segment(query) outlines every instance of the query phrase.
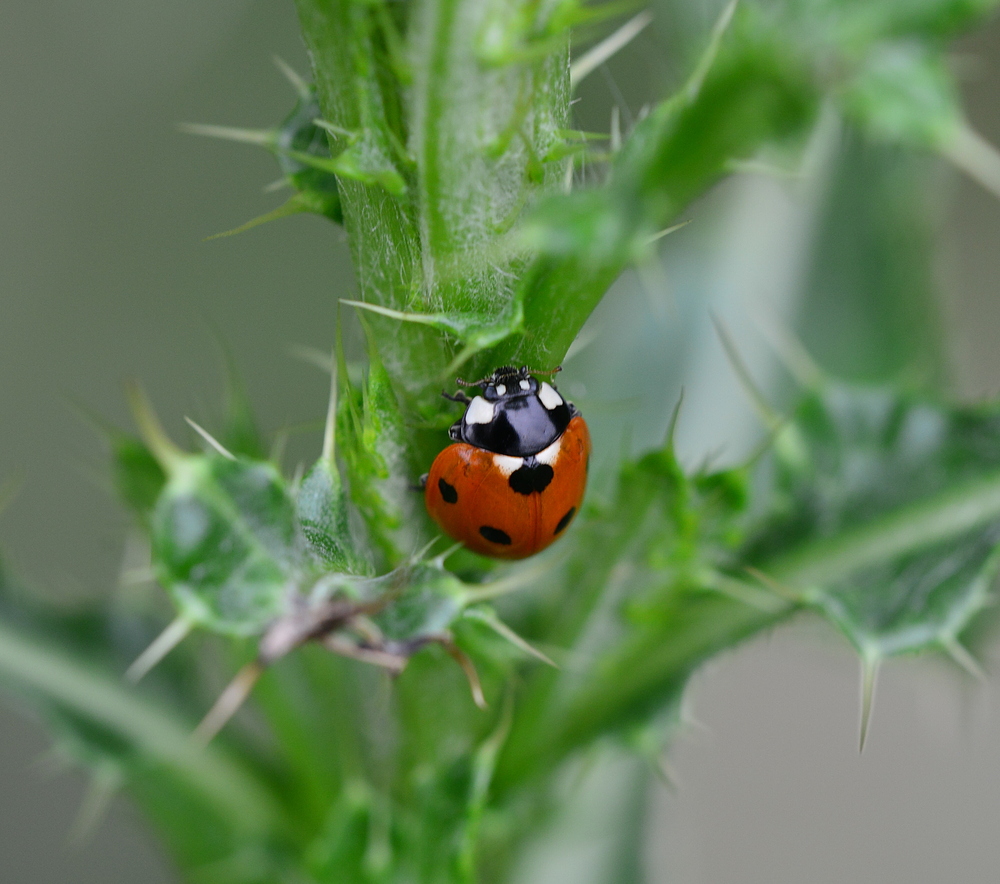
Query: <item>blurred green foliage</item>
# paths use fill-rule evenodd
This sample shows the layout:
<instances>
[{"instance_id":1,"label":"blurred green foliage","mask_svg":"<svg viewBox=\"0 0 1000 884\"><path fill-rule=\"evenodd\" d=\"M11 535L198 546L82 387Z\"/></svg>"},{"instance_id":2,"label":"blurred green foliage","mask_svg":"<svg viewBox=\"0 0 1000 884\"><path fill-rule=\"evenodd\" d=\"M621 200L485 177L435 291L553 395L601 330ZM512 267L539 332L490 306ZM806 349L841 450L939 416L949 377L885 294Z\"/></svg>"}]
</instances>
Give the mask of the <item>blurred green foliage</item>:
<instances>
[{"instance_id":1,"label":"blurred green foliage","mask_svg":"<svg viewBox=\"0 0 1000 884\"><path fill-rule=\"evenodd\" d=\"M350 365L338 341L322 456L303 476L286 477L267 456L241 389L231 382L223 429L200 453L177 450L137 398L141 440L115 433L109 438L117 489L148 539L153 573L172 598L180 626L152 647L168 655L139 689L118 675L153 637L155 618L109 606L82 616L55 612L0 582L0 675L41 711L64 750L105 780L125 786L159 829L188 880L210 882L497 882L509 880L523 847L558 810L555 783L569 760L611 738L654 756L667 739L687 678L708 657L803 609L832 620L858 649L869 677L887 655L936 649L975 670L962 636L987 604L1000 550L1000 468L997 405L955 406L945 402L929 252L930 152L945 154L968 132L946 61L948 41L996 4L934 0L752 0L720 6L713 25L665 2L653 17L691 37L685 77L628 130L597 141L571 127L571 40L603 38L621 23L618 5L531 2L298 0L297 8L313 64L312 86L295 80L298 103L283 124L265 133L199 129L252 141L275 153L293 197L270 217L307 210L343 226L354 256L368 360ZM459 371L475 377L514 361L546 370L561 362L610 284L628 267L656 262L658 236L737 163L761 158L798 172L831 118L843 127L815 208L816 236L804 246L799 329L822 369L794 351L788 360L794 381L783 416L761 401L768 437L755 454L728 468L690 468L677 457L673 418L666 441L617 464L558 547L526 564L504 566L439 544L413 484L445 441L455 410L438 395ZM220 661L237 675L197 731L209 747L188 738L212 700L205 671ZM621 843L636 844L641 820L629 817ZM250 706L223 728L258 678Z\"/></svg>"}]
</instances>

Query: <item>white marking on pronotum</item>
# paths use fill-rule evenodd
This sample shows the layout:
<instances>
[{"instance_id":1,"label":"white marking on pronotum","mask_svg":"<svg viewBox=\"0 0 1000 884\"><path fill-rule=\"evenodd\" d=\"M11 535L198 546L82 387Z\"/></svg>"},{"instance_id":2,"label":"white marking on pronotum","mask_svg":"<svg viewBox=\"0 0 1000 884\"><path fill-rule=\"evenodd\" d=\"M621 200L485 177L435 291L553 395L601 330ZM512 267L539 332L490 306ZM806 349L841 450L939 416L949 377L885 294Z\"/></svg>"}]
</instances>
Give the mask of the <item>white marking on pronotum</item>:
<instances>
[{"instance_id":1,"label":"white marking on pronotum","mask_svg":"<svg viewBox=\"0 0 1000 884\"><path fill-rule=\"evenodd\" d=\"M502 396L506 394L507 390L506 386L502 384L499 384L495 387L497 395Z\"/></svg>"},{"instance_id":2,"label":"white marking on pronotum","mask_svg":"<svg viewBox=\"0 0 1000 884\"><path fill-rule=\"evenodd\" d=\"M540 400L546 409L552 410L562 405L564 401L560 394L550 385L546 382L542 382L539 388L538 395Z\"/></svg>"},{"instance_id":3,"label":"white marking on pronotum","mask_svg":"<svg viewBox=\"0 0 1000 884\"><path fill-rule=\"evenodd\" d=\"M546 448L539 452L535 456L536 460L540 463L548 465L554 468L562 449L562 435Z\"/></svg>"},{"instance_id":4,"label":"white marking on pronotum","mask_svg":"<svg viewBox=\"0 0 1000 884\"><path fill-rule=\"evenodd\" d=\"M528 380L522 379L519 383L520 388L523 390L527 390L530 388L530 384Z\"/></svg>"},{"instance_id":5,"label":"white marking on pronotum","mask_svg":"<svg viewBox=\"0 0 1000 884\"><path fill-rule=\"evenodd\" d=\"M492 421L494 417L494 406L481 397L476 395L469 405L465 415L465 421L469 424L486 424Z\"/></svg>"},{"instance_id":6,"label":"white marking on pronotum","mask_svg":"<svg viewBox=\"0 0 1000 884\"><path fill-rule=\"evenodd\" d=\"M509 456L498 454L493 454L493 463L504 476L509 476L523 465L524 459L520 457Z\"/></svg>"}]
</instances>

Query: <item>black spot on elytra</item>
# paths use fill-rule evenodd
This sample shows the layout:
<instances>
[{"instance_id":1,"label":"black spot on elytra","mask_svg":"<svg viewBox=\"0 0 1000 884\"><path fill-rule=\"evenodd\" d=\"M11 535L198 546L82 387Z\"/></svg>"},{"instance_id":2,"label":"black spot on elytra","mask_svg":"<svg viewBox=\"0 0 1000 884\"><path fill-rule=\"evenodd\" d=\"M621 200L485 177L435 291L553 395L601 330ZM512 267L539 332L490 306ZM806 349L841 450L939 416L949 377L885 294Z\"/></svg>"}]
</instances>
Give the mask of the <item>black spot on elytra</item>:
<instances>
[{"instance_id":1,"label":"black spot on elytra","mask_svg":"<svg viewBox=\"0 0 1000 884\"><path fill-rule=\"evenodd\" d=\"M478 531L485 539L493 543L504 545L510 545L512 541L509 535L505 532L499 529L489 526L481 526Z\"/></svg>"},{"instance_id":2,"label":"black spot on elytra","mask_svg":"<svg viewBox=\"0 0 1000 884\"><path fill-rule=\"evenodd\" d=\"M529 495L534 492L540 493L546 489L552 480L554 473L552 466L535 462L524 464L511 474L508 481L511 488L518 494Z\"/></svg>"},{"instance_id":3,"label":"black spot on elytra","mask_svg":"<svg viewBox=\"0 0 1000 884\"><path fill-rule=\"evenodd\" d=\"M558 534L565 529L575 513L575 507L571 507L567 513L560 519L554 531L554 534Z\"/></svg>"},{"instance_id":4,"label":"black spot on elytra","mask_svg":"<svg viewBox=\"0 0 1000 884\"><path fill-rule=\"evenodd\" d=\"M442 478L440 478L438 484L439 489L442 497L446 503L453 504L457 502L458 498L457 489Z\"/></svg>"}]
</instances>

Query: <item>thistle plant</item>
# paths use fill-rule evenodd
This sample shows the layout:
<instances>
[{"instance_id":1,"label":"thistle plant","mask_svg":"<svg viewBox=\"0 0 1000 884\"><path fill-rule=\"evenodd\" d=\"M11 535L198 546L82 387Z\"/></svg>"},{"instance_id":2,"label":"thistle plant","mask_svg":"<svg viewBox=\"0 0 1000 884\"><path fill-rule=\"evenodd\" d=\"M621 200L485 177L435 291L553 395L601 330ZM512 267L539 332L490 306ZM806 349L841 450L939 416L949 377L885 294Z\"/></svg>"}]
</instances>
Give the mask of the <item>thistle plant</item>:
<instances>
[{"instance_id":1,"label":"thistle plant","mask_svg":"<svg viewBox=\"0 0 1000 884\"><path fill-rule=\"evenodd\" d=\"M862 674L861 743L865 741L877 666L887 657L933 651L979 672L965 639L989 603L1000 556L1000 403L954 405L940 389L940 343L930 308L931 268L921 214L906 208L927 194L929 157L938 155L997 191L1000 163L965 121L945 56L951 40L993 10L993 0L735 0L701 19L683 5L459 0L296 0L312 71L291 77L297 98L287 118L270 131L192 125L191 130L256 143L273 153L292 196L253 224L307 211L342 229L353 255L357 295L341 305L341 323L358 322L366 341L364 359L352 357L338 335L318 361L332 380L321 449L309 468L290 474L269 450L236 383L218 428L193 427L192 446L168 438L139 386L131 391L138 433L108 432L115 484L148 543L151 573L176 612L172 622L114 604L71 617L46 608L3 578L0 675L40 710L61 746L106 785L126 789L161 835L185 880L212 882L509 882L527 845L560 811L561 775L580 754L620 742L655 765L675 729L686 680L708 658L802 612L830 620L858 652ZM549 551L513 566L475 555L441 538L414 486L446 442L457 407L440 393L506 364L574 370L566 355L610 286L626 269L660 267L667 235L699 212L693 201L750 164L796 176L833 119L842 135L826 168L831 204L863 183L860 210L819 219L869 233L867 261L830 253L813 255L799 330L780 339L789 382L773 396L758 390L724 324L717 331L761 416L760 445L726 468L682 460L675 440L688 403L662 408L663 438L635 455L605 455L577 521ZM615 115L604 132L577 129L572 106L578 84L645 28L672 35L683 76L630 126ZM867 350L844 341L811 353L820 296L836 275L852 275L858 301L898 305ZM615 880L643 881L638 864Z\"/></svg>"}]
</instances>

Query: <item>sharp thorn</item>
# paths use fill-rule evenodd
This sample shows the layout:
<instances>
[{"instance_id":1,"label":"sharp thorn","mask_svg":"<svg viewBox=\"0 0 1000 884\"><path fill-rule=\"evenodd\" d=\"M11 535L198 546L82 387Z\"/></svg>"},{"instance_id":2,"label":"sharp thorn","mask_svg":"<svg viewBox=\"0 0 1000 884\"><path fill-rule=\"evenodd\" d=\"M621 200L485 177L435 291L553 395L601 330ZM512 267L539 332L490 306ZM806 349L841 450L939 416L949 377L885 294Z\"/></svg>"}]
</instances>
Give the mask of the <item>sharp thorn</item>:
<instances>
[{"instance_id":1,"label":"sharp thorn","mask_svg":"<svg viewBox=\"0 0 1000 884\"><path fill-rule=\"evenodd\" d=\"M235 461L237 458L206 430L189 417L185 416L185 420L202 438L206 443L218 453L227 459Z\"/></svg>"},{"instance_id":2,"label":"sharp thorn","mask_svg":"<svg viewBox=\"0 0 1000 884\"><path fill-rule=\"evenodd\" d=\"M879 661L878 657L872 653L864 653L861 659L861 712L859 742L859 753L863 752L865 745L869 728Z\"/></svg>"},{"instance_id":3,"label":"sharp thorn","mask_svg":"<svg viewBox=\"0 0 1000 884\"><path fill-rule=\"evenodd\" d=\"M708 45L702 55L692 74L684 88L689 100L693 101L697 96L703 83L717 56L721 40L731 21L739 0L730 0L717 19L712 29Z\"/></svg>"},{"instance_id":4,"label":"sharp thorn","mask_svg":"<svg viewBox=\"0 0 1000 884\"><path fill-rule=\"evenodd\" d=\"M774 411L762 393L757 387L726 328L719 318L712 313L711 319L729 362L766 427L773 432L782 425L782 417Z\"/></svg>"},{"instance_id":5,"label":"sharp thorn","mask_svg":"<svg viewBox=\"0 0 1000 884\"><path fill-rule=\"evenodd\" d=\"M763 585L771 590L783 600L797 604L801 604L803 600L800 594L788 587L778 582L774 578L760 570L752 566L745 566L744 571L753 577Z\"/></svg>"},{"instance_id":6,"label":"sharp thorn","mask_svg":"<svg viewBox=\"0 0 1000 884\"><path fill-rule=\"evenodd\" d=\"M664 228L646 238L646 245L651 244L693 223L693 219L689 219Z\"/></svg>"},{"instance_id":7,"label":"sharp thorn","mask_svg":"<svg viewBox=\"0 0 1000 884\"><path fill-rule=\"evenodd\" d=\"M378 649L362 647L340 636L328 635L321 640L322 645L339 656L376 666L386 670L395 676L401 675L406 666L408 661L406 657Z\"/></svg>"},{"instance_id":8,"label":"sharp thorn","mask_svg":"<svg viewBox=\"0 0 1000 884\"><path fill-rule=\"evenodd\" d=\"M666 448L673 452L675 444L675 436L680 414L684 399L684 389L683 386L680 390L677 401L672 411L666 435L665 444Z\"/></svg>"},{"instance_id":9,"label":"sharp thorn","mask_svg":"<svg viewBox=\"0 0 1000 884\"><path fill-rule=\"evenodd\" d=\"M583 79L624 48L642 32L653 20L653 14L647 10L643 10L599 43L582 55L571 64L570 75L571 89L576 87Z\"/></svg>"},{"instance_id":10,"label":"sharp thorn","mask_svg":"<svg viewBox=\"0 0 1000 884\"><path fill-rule=\"evenodd\" d=\"M290 431L286 428L276 432L274 436L273 442L268 453L268 459L273 463L280 466L282 462L289 439Z\"/></svg>"},{"instance_id":11,"label":"sharp thorn","mask_svg":"<svg viewBox=\"0 0 1000 884\"><path fill-rule=\"evenodd\" d=\"M329 399L323 437L323 447L321 457L332 469L336 469L335 457L337 408L338 394L338 378L336 353L334 349L330 355L329 368L331 379Z\"/></svg>"},{"instance_id":12,"label":"sharp thorn","mask_svg":"<svg viewBox=\"0 0 1000 884\"><path fill-rule=\"evenodd\" d=\"M105 761L99 764L92 774L82 802L70 830L69 839L71 843L78 846L83 844L96 830L106 815L111 801L123 783L122 774L113 763Z\"/></svg>"},{"instance_id":13,"label":"sharp thorn","mask_svg":"<svg viewBox=\"0 0 1000 884\"><path fill-rule=\"evenodd\" d=\"M978 662L967 649L956 638L949 638L942 642L944 649L951 659L967 673L984 685L987 681L986 674Z\"/></svg>"},{"instance_id":14,"label":"sharp thorn","mask_svg":"<svg viewBox=\"0 0 1000 884\"><path fill-rule=\"evenodd\" d=\"M459 542L450 546L430 560L439 567L444 568L444 562L453 554L463 547L463 543ZM421 486L419 490L424 491L424 486ZM421 477L426 481L425 477Z\"/></svg>"},{"instance_id":15,"label":"sharp thorn","mask_svg":"<svg viewBox=\"0 0 1000 884\"><path fill-rule=\"evenodd\" d=\"M408 313L368 302L345 299L339 299L342 304L375 313L404 322L435 326L442 325L442 318L434 315L414 313Z\"/></svg>"},{"instance_id":16,"label":"sharp thorn","mask_svg":"<svg viewBox=\"0 0 1000 884\"><path fill-rule=\"evenodd\" d=\"M172 442L167 435L140 385L136 382L132 382L127 385L126 392L132 414L141 436L155 458L165 472L170 473L185 456L185 453Z\"/></svg>"},{"instance_id":17,"label":"sharp thorn","mask_svg":"<svg viewBox=\"0 0 1000 884\"><path fill-rule=\"evenodd\" d=\"M204 237L202 241L207 242L240 234L266 223L310 211L304 204L300 194L294 194L281 205L270 211L255 217L244 223L234 228Z\"/></svg>"},{"instance_id":18,"label":"sharp thorn","mask_svg":"<svg viewBox=\"0 0 1000 884\"><path fill-rule=\"evenodd\" d=\"M263 673L264 665L256 659L242 667L234 678L224 690L206 715L195 729L191 737L195 743L203 747L208 745L238 710L249 695L252 689Z\"/></svg>"},{"instance_id":19,"label":"sharp thorn","mask_svg":"<svg viewBox=\"0 0 1000 884\"><path fill-rule=\"evenodd\" d=\"M467 678L474 703L480 710L485 711L489 708L485 699L478 673L471 659L466 653L459 648L449 636L444 636L437 638L447 652L461 667Z\"/></svg>"},{"instance_id":20,"label":"sharp thorn","mask_svg":"<svg viewBox=\"0 0 1000 884\"><path fill-rule=\"evenodd\" d=\"M465 616L482 623L490 628L513 645L527 654L554 668L559 669L559 667L554 661L541 651L533 646L497 617L489 615L476 609L470 609L465 612Z\"/></svg>"},{"instance_id":21,"label":"sharp thorn","mask_svg":"<svg viewBox=\"0 0 1000 884\"><path fill-rule=\"evenodd\" d=\"M767 612L776 612L788 608L789 601L785 596L776 594L770 587L762 589L755 583L751 583L725 574L716 574L712 580L706 582L706 588L710 588L742 604Z\"/></svg>"},{"instance_id":22,"label":"sharp thorn","mask_svg":"<svg viewBox=\"0 0 1000 884\"><path fill-rule=\"evenodd\" d=\"M351 140L355 138L357 133L351 131L336 125L322 118L315 118L312 122L318 127L332 134Z\"/></svg>"},{"instance_id":23,"label":"sharp thorn","mask_svg":"<svg viewBox=\"0 0 1000 884\"><path fill-rule=\"evenodd\" d=\"M276 142L275 132L271 130L254 130L242 128L207 124L182 123L177 127L184 133L216 138L261 146L270 149L274 149Z\"/></svg>"},{"instance_id":24,"label":"sharp thorn","mask_svg":"<svg viewBox=\"0 0 1000 884\"><path fill-rule=\"evenodd\" d=\"M144 676L180 643L191 632L193 625L190 620L183 617L177 617L165 628L135 660L125 672L125 678L134 684L141 680Z\"/></svg>"},{"instance_id":25,"label":"sharp thorn","mask_svg":"<svg viewBox=\"0 0 1000 884\"><path fill-rule=\"evenodd\" d=\"M284 177L281 177L262 187L261 191L266 194L275 192L290 187L288 179Z\"/></svg>"},{"instance_id":26,"label":"sharp thorn","mask_svg":"<svg viewBox=\"0 0 1000 884\"><path fill-rule=\"evenodd\" d=\"M296 344L288 347L288 353L293 357L305 363L318 368L325 373L330 373L330 364L328 352L312 347Z\"/></svg>"},{"instance_id":27,"label":"sharp thorn","mask_svg":"<svg viewBox=\"0 0 1000 884\"><path fill-rule=\"evenodd\" d=\"M963 124L953 133L951 138L941 147L941 152L950 162L996 197L1000 197L1000 151L967 124Z\"/></svg>"},{"instance_id":28,"label":"sharp thorn","mask_svg":"<svg viewBox=\"0 0 1000 884\"><path fill-rule=\"evenodd\" d=\"M666 759L662 752L656 759L653 768L658 777L661 781L671 792L675 793L679 792L679 782L675 771Z\"/></svg>"},{"instance_id":29,"label":"sharp thorn","mask_svg":"<svg viewBox=\"0 0 1000 884\"><path fill-rule=\"evenodd\" d=\"M288 80L294 88L300 99L304 100L310 98L312 93L310 86L303 77L278 55L274 55L273 60L276 66L279 70Z\"/></svg>"},{"instance_id":30,"label":"sharp thorn","mask_svg":"<svg viewBox=\"0 0 1000 884\"><path fill-rule=\"evenodd\" d=\"M466 591L463 601L468 606L493 599L532 585L564 560L569 553L565 550L561 550L530 566L518 569L497 580L487 583L480 584L477 588Z\"/></svg>"},{"instance_id":31,"label":"sharp thorn","mask_svg":"<svg viewBox=\"0 0 1000 884\"><path fill-rule=\"evenodd\" d=\"M788 328L778 321L766 322L755 321L755 324L780 361L798 385L805 390L813 390L820 387L824 379L824 372L810 355L802 341Z\"/></svg>"}]
</instances>

